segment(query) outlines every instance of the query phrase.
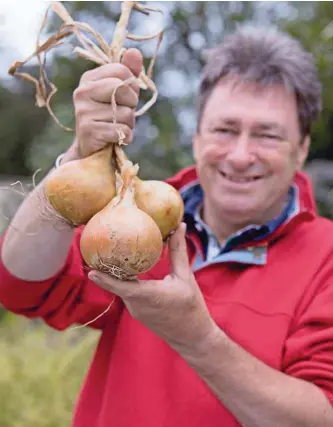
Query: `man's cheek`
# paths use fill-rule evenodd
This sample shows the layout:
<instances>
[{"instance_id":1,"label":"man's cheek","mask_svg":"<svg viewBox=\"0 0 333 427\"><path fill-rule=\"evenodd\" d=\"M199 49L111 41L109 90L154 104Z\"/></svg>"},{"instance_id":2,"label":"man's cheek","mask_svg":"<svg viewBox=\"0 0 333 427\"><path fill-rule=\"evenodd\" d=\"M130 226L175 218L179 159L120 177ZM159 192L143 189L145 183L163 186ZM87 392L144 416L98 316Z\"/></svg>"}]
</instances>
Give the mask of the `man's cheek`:
<instances>
[{"instance_id":1,"label":"man's cheek","mask_svg":"<svg viewBox=\"0 0 333 427\"><path fill-rule=\"evenodd\" d=\"M214 146L207 146L202 150L201 155L202 160L207 163L213 164L217 163L217 161L220 155L220 150L218 150L218 148Z\"/></svg>"}]
</instances>

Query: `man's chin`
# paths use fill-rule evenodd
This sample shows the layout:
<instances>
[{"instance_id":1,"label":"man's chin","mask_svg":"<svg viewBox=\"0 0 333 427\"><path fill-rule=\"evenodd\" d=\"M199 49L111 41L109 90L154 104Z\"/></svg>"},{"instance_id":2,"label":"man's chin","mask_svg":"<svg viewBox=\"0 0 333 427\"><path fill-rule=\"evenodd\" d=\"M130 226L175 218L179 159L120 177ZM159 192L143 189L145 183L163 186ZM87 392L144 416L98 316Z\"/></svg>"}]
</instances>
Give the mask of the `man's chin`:
<instances>
[{"instance_id":1,"label":"man's chin","mask_svg":"<svg viewBox=\"0 0 333 427\"><path fill-rule=\"evenodd\" d=\"M238 205L231 203L219 203L219 214L222 220L224 219L231 223L244 224L249 224L254 222L255 218L258 214L258 209L256 206L243 204Z\"/></svg>"}]
</instances>

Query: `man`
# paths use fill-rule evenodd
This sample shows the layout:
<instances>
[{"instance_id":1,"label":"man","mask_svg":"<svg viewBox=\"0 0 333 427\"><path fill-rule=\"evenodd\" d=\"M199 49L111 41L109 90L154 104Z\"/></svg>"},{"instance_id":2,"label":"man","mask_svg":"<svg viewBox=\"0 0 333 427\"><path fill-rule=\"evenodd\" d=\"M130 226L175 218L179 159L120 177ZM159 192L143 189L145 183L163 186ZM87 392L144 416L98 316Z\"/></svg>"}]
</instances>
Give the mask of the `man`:
<instances>
[{"instance_id":1,"label":"man","mask_svg":"<svg viewBox=\"0 0 333 427\"><path fill-rule=\"evenodd\" d=\"M114 300L111 310L94 322L93 326L102 330L102 336L79 399L74 419L74 427L235 427L327 427L333 425L333 312L332 308L333 264L332 223L316 214L309 180L301 171L309 151L311 126L320 111L320 87L312 57L294 40L275 31L240 29L211 52L204 70L198 101L198 125L193 144L196 166L185 169L168 181L181 192L185 205L186 240L184 223L174 233L159 263L136 282L121 282L104 274L84 269L79 250L80 228L76 232L51 211L44 196L43 182L22 204L3 240L0 288L0 300L10 311L30 317L41 317L52 327L63 329L74 323L84 323L96 317ZM118 92L117 125L113 124L109 102L112 92L119 82L139 73L143 59L137 50L128 50L121 65L109 64L85 73L74 95L76 115L76 140L63 158L63 162L88 155L117 140L119 125L131 142L139 90L134 84Z\"/></svg>"}]
</instances>

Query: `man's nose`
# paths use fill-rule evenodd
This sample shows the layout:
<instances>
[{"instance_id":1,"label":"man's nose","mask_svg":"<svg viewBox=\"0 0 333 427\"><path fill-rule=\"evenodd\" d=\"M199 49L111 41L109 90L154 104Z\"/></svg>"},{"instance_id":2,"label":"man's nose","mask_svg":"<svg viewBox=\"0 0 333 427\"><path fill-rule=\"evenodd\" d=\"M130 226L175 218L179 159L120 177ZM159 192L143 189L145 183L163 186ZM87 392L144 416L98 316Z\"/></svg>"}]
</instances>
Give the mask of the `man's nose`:
<instances>
[{"instance_id":1,"label":"man's nose","mask_svg":"<svg viewBox=\"0 0 333 427\"><path fill-rule=\"evenodd\" d=\"M233 141L233 144L231 144L227 156L227 160L230 164L235 170L244 170L253 164L255 160L255 154L251 151L250 140L249 136L245 135L239 135L239 137Z\"/></svg>"}]
</instances>

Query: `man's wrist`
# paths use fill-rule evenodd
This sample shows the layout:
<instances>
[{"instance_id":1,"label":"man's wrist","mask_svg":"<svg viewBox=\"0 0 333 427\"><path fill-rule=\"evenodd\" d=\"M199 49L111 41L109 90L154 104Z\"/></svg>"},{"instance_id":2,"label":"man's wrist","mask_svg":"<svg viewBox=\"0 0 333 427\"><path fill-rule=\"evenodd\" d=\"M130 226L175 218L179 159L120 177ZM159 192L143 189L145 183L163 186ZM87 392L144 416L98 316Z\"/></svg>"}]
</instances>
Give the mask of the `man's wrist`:
<instances>
[{"instance_id":1,"label":"man's wrist","mask_svg":"<svg viewBox=\"0 0 333 427\"><path fill-rule=\"evenodd\" d=\"M191 365L194 366L198 364L206 364L210 365L211 356L214 352L224 344L225 340L229 339L225 333L219 328L217 324L212 322L212 324L208 332L204 335L202 339L198 340L194 345L181 345L176 348L177 352Z\"/></svg>"},{"instance_id":2,"label":"man's wrist","mask_svg":"<svg viewBox=\"0 0 333 427\"><path fill-rule=\"evenodd\" d=\"M74 141L73 143L67 151L59 155L56 160L55 165L56 168L60 166L62 164L71 161L80 159L79 149L78 146L77 141Z\"/></svg>"},{"instance_id":3,"label":"man's wrist","mask_svg":"<svg viewBox=\"0 0 333 427\"><path fill-rule=\"evenodd\" d=\"M30 195L31 201L35 206L35 208L39 213L40 218L44 220L60 227L59 229L68 228L73 228L72 224L71 224L57 212L50 202L46 194L45 187L45 182L41 182L34 192L35 196L34 197L32 192Z\"/></svg>"}]
</instances>

